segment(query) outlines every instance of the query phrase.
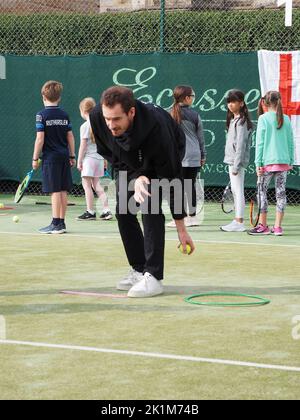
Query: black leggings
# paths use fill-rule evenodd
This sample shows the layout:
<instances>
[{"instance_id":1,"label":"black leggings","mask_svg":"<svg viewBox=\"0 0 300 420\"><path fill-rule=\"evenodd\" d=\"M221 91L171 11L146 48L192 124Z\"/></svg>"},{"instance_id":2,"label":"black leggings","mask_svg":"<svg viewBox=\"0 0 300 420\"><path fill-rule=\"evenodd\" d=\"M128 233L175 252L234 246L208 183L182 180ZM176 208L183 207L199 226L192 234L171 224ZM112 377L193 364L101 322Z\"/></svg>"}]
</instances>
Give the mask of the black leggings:
<instances>
[{"instance_id":1,"label":"black leggings","mask_svg":"<svg viewBox=\"0 0 300 420\"><path fill-rule=\"evenodd\" d=\"M191 180L192 182L192 186L191 187L186 189L185 200L185 209L187 214L192 217L197 215L196 214L197 204L197 199L196 184L197 176L200 170L200 167L183 167L183 176L184 180Z\"/></svg>"}]
</instances>

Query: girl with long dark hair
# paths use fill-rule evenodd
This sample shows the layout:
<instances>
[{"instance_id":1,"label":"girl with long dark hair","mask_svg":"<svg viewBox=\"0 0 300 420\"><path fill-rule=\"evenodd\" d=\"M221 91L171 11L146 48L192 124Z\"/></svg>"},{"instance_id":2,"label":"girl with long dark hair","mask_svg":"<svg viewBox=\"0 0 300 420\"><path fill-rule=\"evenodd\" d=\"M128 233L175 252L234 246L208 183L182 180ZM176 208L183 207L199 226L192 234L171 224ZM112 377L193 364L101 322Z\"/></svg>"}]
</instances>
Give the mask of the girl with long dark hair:
<instances>
[{"instance_id":1,"label":"girl with long dark hair","mask_svg":"<svg viewBox=\"0 0 300 420\"><path fill-rule=\"evenodd\" d=\"M231 184L231 189L234 197L235 209L235 218L229 225L219 227L226 232L242 232L246 231L244 223L245 201L244 186L245 172L250 160L250 150L252 139L252 131L253 125L250 118L248 109L245 100L245 96L243 92L239 90L231 90L227 97L227 104L228 108L226 126L228 131L225 152L224 162L229 165L229 172Z\"/></svg>"}]
</instances>

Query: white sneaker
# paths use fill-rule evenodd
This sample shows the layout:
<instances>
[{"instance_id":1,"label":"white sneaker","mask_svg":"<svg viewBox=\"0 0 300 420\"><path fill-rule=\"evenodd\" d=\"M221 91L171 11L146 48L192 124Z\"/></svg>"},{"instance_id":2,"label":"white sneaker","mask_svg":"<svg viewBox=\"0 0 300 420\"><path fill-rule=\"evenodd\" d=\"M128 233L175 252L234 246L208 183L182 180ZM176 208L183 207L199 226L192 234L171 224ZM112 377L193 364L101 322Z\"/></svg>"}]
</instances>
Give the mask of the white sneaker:
<instances>
[{"instance_id":1,"label":"white sneaker","mask_svg":"<svg viewBox=\"0 0 300 420\"><path fill-rule=\"evenodd\" d=\"M171 228L176 228L177 227L175 221L174 220L171 222L166 224L166 227Z\"/></svg>"},{"instance_id":2,"label":"white sneaker","mask_svg":"<svg viewBox=\"0 0 300 420\"><path fill-rule=\"evenodd\" d=\"M162 282L157 280L156 278L149 273L145 273L143 277L143 279L130 289L128 293L128 297L135 298L144 298L157 296L163 294L163 289Z\"/></svg>"},{"instance_id":3,"label":"white sneaker","mask_svg":"<svg viewBox=\"0 0 300 420\"><path fill-rule=\"evenodd\" d=\"M143 273L137 272L136 270L132 269L128 275L122 280L117 284L117 290L126 291L128 291L135 285L143 279Z\"/></svg>"},{"instance_id":4,"label":"white sneaker","mask_svg":"<svg viewBox=\"0 0 300 420\"><path fill-rule=\"evenodd\" d=\"M225 232L245 232L246 230L244 223L240 223L235 220L233 220L230 224L223 226L220 227L221 230Z\"/></svg>"},{"instance_id":5,"label":"white sneaker","mask_svg":"<svg viewBox=\"0 0 300 420\"><path fill-rule=\"evenodd\" d=\"M188 227L193 227L200 226L200 224L196 216L190 216L186 218L185 219L185 226Z\"/></svg>"}]
</instances>

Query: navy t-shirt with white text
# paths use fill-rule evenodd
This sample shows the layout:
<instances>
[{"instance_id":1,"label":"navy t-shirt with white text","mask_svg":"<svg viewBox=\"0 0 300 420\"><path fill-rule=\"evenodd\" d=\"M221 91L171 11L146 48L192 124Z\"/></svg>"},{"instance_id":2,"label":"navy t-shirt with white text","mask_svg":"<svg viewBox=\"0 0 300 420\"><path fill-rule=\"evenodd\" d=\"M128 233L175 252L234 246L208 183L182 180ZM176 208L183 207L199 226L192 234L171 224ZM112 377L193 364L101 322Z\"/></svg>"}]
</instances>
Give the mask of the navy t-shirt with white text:
<instances>
[{"instance_id":1,"label":"navy t-shirt with white text","mask_svg":"<svg viewBox=\"0 0 300 420\"><path fill-rule=\"evenodd\" d=\"M43 161L53 162L58 161L64 161L69 160L69 147L67 137L68 132L72 130L70 119L67 113L58 106L46 106L45 109L37 113L36 118L36 132L45 132L45 139L43 149Z\"/></svg>"}]
</instances>

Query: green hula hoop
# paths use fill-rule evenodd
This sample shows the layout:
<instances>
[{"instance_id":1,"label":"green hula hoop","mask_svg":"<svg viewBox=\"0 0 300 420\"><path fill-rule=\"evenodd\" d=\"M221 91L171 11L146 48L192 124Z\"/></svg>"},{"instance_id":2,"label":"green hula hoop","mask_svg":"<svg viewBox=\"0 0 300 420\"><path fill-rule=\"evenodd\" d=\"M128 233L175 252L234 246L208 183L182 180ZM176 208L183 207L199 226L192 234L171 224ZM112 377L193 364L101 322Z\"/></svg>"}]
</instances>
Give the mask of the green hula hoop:
<instances>
[{"instance_id":1,"label":"green hula hoop","mask_svg":"<svg viewBox=\"0 0 300 420\"><path fill-rule=\"evenodd\" d=\"M184 301L191 304L204 306L227 307L235 307L256 306L261 306L266 305L271 303L271 301L267 299L257 296L246 294L237 293L217 292L209 292L207 293L195 294L184 299ZM223 296L242 297L246 297L251 299L258 300L255 302L237 303L213 302L204 302L194 301L194 299L201 297L206 297L208 296Z\"/></svg>"}]
</instances>

